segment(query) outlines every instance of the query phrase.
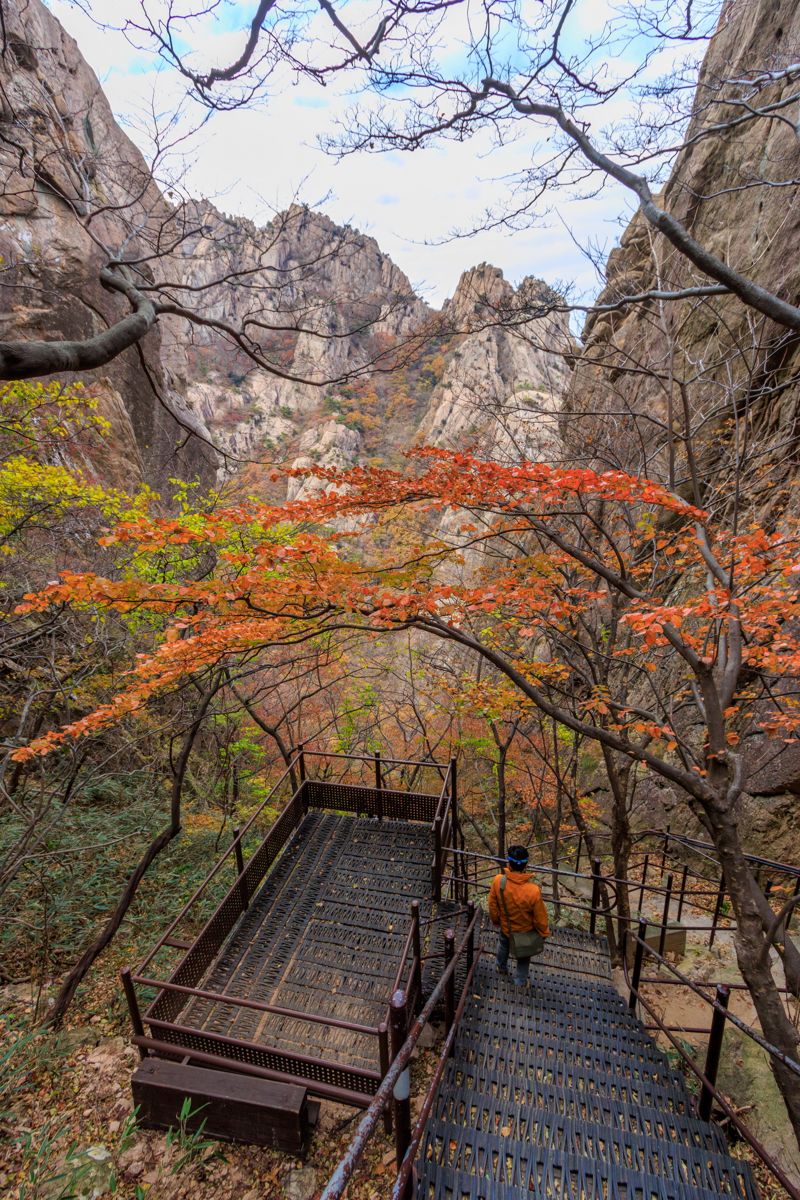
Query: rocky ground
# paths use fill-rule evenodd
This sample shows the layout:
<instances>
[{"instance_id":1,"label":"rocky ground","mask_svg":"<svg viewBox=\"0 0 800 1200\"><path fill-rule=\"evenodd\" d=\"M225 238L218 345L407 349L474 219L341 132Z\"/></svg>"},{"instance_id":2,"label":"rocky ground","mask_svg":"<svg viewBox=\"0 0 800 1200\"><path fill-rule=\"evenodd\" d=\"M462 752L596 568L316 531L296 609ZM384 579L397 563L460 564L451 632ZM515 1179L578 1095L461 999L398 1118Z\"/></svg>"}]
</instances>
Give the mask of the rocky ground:
<instances>
[{"instance_id":1,"label":"rocky ground","mask_svg":"<svg viewBox=\"0 0 800 1200\"><path fill-rule=\"evenodd\" d=\"M70 1197L96 1198L113 1195L132 1200L234 1200L315 1200L346 1146L362 1112L323 1102L318 1128L305 1161L259 1147L222 1144L199 1136L140 1130L135 1125L129 1080L137 1060L120 1003L116 964L110 955L79 1000L63 1032L29 1034L35 1000L26 984L2 988L0 1032L0 1195L26 1200L66 1200ZM349 1200L382 1200L394 1175L394 1143L380 1125L349 1191ZM416 1090L423 1094L436 1057L424 1050L414 1064Z\"/></svg>"},{"instance_id":2,"label":"rocky ground","mask_svg":"<svg viewBox=\"0 0 800 1200\"><path fill-rule=\"evenodd\" d=\"M766 1055L753 1041L728 1024L725 1032L717 1084L721 1092L752 1133L796 1184L800 1186L800 1156L786 1111L771 1072ZM666 982L646 986L643 993L660 1021L674 1031L673 1035L703 1068L708 1036L690 1030L710 1028L710 1007L688 988ZM732 933L719 930L712 946L708 947L708 934L700 928L688 932L685 954L671 956L679 973L695 982L741 984L742 980L736 961ZM750 1161L764 1198L784 1196L784 1192L720 1111L715 1115L731 1139L733 1151ZM752 1002L747 992L733 990L728 1009L748 1025L760 1028ZM685 1069L690 1085L696 1088L696 1079L680 1058L680 1054L663 1034L656 1038L680 1069ZM710 925L707 914L687 905L682 920L687 926ZM623 972L618 971L616 981L621 994L628 996L628 985ZM795 1023L800 1022L800 1007L791 1000ZM780 983L784 981L778 958L773 969ZM645 913L657 922L661 915L652 910ZM653 976L655 963L644 972ZM666 981L671 977L662 971Z\"/></svg>"}]
</instances>

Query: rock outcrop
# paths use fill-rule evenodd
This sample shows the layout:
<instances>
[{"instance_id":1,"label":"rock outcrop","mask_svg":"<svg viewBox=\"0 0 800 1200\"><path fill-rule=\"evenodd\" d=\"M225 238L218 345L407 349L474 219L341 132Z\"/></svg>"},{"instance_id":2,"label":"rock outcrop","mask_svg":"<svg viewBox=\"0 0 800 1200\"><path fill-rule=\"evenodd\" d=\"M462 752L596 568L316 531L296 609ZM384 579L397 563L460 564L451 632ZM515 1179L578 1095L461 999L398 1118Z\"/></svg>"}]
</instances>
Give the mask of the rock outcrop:
<instances>
[{"instance_id":1,"label":"rock outcrop","mask_svg":"<svg viewBox=\"0 0 800 1200\"><path fill-rule=\"evenodd\" d=\"M127 301L101 286L100 270L115 255L131 260L152 253L153 239L169 227L172 210L153 180L144 159L117 124L97 79L74 42L39 0L29 0L24 4L4 5L5 50L0 59L0 192L0 336L4 339L85 339L128 314ZM165 364L162 339L157 328L91 377L103 414L111 423L111 441L119 448L123 471L109 482L128 483L138 470L158 485L169 475L192 474L209 481L216 471L217 457L208 444L208 433L186 405Z\"/></svg>"},{"instance_id":2,"label":"rock outcrop","mask_svg":"<svg viewBox=\"0 0 800 1200\"><path fill-rule=\"evenodd\" d=\"M747 501L758 509L775 511L789 496L782 489L796 471L794 448L800 396L800 339L731 297L713 297L592 314L585 325L583 350L575 368L564 409L572 418L575 444L601 446L604 458L653 476L667 475L666 424L682 428L682 399L676 383L684 380L704 476L705 500L713 503L714 492L735 494L730 484L738 463L734 443L749 442ZM725 79L744 79L764 70L777 73L797 60L800 47L800 10L793 0L727 0L704 63L685 149L679 154L662 196L663 207L678 217L701 245L767 288L797 304L800 294L800 142L790 120L742 122L721 135L701 136L716 122L730 119L732 109L721 104L732 92ZM607 304L657 286L679 290L710 282L637 214L608 260L605 289L597 302ZM797 80L779 79L758 97L760 102L796 94ZM609 414L592 425L592 414Z\"/></svg>"},{"instance_id":3,"label":"rock outcrop","mask_svg":"<svg viewBox=\"0 0 800 1200\"><path fill-rule=\"evenodd\" d=\"M703 505L720 514L736 499L740 529L753 519L778 525L785 510L797 512L797 429L800 416L800 337L768 320L730 295L662 304L651 303L590 315L565 401L561 435L576 457L615 465L663 480L669 479L668 429L672 426L676 488L691 497L684 444L683 398L689 409ZM662 206L677 216L702 245L767 288L795 304L800 300L800 141L792 125L798 110L794 102L791 120L743 122L720 136L701 137L702 131L732 113L718 102L730 93L723 81L769 71L780 76L760 98L775 101L796 93L798 81L780 77L782 70L799 59L800 9L793 0L727 0L705 61L686 142L663 191ZM770 742L751 744L743 815L751 849L789 859L799 846L795 824L788 820L800 791L800 757L794 748ZM608 260L602 305L655 287L683 289L710 282L636 215Z\"/></svg>"},{"instance_id":4,"label":"rock outcrop","mask_svg":"<svg viewBox=\"0 0 800 1200\"><path fill-rule=\"evenodd\" d=\"M437 385L419 430L420 441L449 448L470 444L500 460L527 458L552 458L556 452L558 415L569 374L566 357L572 345L566 318L553 316L527 320L523 305L548 300L546 284L527 278L516 293L499 270L485 263L464 273L452 298L446 303L442 316L447 326L459 331L441 380Z\"/></svg>"},{"instance_id":5,"label":"rock outcrop","mask_svg":"<svg viewBox=\"0 0 800 1200\"><path fill-rule=\"evenodd\" d=\"M544 286L528 280L519 293L486 264L466 273L441 314L416 297L408 279L371 238L296 204L263 226L221 213L210 202L186 200L174 189L163 194L138 150L118 126L96 77L71 39L39 0L7 7L7 48L0 61L2 200L0 204L0 338L82 340L119 321L130 310L126 300L101 285L101 269L111 261L125 261L138 286L203 319L192 323L178 312L161 315L145 338L82 380L94 390L112 429L106 453L94 469L110 482L129 484L136 475L159 487L171 476L198 477L205 483L240 472L249 486L266 488L272 464L346 466L361 460L399 464L403 447L421 440L515 457L548 453L566 371L562 357L566 327L554 320L529 321L521 314L521 297Z\"/></svg>"}]
</instances>

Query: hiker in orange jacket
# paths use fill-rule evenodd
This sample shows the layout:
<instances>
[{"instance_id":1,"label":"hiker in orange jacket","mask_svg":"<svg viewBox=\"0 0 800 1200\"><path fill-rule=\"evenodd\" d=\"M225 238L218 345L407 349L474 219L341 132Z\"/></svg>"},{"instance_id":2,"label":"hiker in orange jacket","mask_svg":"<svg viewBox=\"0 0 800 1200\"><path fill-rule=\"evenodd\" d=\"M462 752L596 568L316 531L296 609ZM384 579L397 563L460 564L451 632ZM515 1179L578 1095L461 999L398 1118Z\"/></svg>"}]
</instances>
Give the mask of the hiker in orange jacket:
<instances>
[{"instance_id":1,"label":"hiker in orange jacket","mask_svg":"<svg viewBox=\"0 0 800 1200\"><path fill-rule=\"evenodd\" d=\"M496 954L498 972L505 974L507 970L510 945L509 936L510 932L527 932L535 929L545 938L550 936L547 911L542 899L541 890L527 872L528 852L524 846L516 845L508 849L508 865L504 871L496 876L491 885L488 901L490 919L498 931L498 944ZM521 986L527 982L530 962L530 958L518 958L514 980ZM501 895L501 882L505 875L506 885Z\"/></svg>"}]
</instances>

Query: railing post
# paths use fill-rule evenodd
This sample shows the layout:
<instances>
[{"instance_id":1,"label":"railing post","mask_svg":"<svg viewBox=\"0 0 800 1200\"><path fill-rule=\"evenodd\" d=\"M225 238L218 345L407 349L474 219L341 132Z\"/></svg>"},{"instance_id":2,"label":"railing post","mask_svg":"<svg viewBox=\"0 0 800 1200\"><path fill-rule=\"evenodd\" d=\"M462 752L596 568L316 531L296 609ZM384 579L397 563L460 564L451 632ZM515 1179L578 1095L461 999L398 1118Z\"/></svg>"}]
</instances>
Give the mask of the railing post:
<instances>
[{"instance_id":1,"label":"railing post","mask_svg":"<svg viewBox=\"0 0 800 1200\"><path fill-rule=\"evenodd\" d=\"M659 955L663 958L665 950L666 941L673 886L673 876L671 872L667 878L667 882L659 942Z\"/></svg>"},{"instance_id":2,"label":"railing post","mask_svg":"<svg viewBox=\"0 0 800 1200\"><path fill-rule=\"evenodd\" d=\"M634 957L633 971L631 983L631 988L628 1001L628 1008L631 1013L635 1013L641 976L646 940L648 920L640 917L637 930L637 939Z\"/></svg>"},{"instance_id":3,"label":"railing post","mask_svg":"<svg viewBox=\"0 0 800 1200\"><path fill-rule=\"evenodd\" d=\"M376 808L376 815L378 819L382 819L384 815L384 810L382 793L383 785L381 769L381 756L379 751L374 751L374 758L375 780L375 787L378 794Z\"/></svg>"},{"instance_id":4,"label":"railing post","mask_svg":"<svg viewBox=\"0 0 800 1200\"><path fill-rule=\"evenodd\" d=\"M124 968L120 973L135 1037L144 1037L145 1033L134 985L131 976L130 968ZM138 1046L140 1058L144 1059L147 1055L144 1047Z\"/></svg>"},{"instance_id":5,"label":"railing post","mask_svg":"<svg viewBox=\"0 0 800 1200\"><path fill-rule=\"evenodd\" d=\"M412 972L413 1004L413 1012L417 1012L421 1006L422 998L422 956L420 918L420 902L415 900L411 902L412 925L412 953L415 965Z\"/></svg>"},{"instance_id":6,"label":"railing post","mask_svg":"<svg viewBox=\"0 0 800 1200\"><path fill-rule=\"evenodd\" d=\"M710 1121L713 1096L711 1088L715 1088L720 1058L730 991L726 984L718 984L707 1051L704 1073L707 1084L703 1084L698 1106L698 1114L701 1120Z\"/></svg>"},{"instance_id":7,"label":"railing post","mask_svg":"<svg viewBox=\"0 0 800 1200\"><path fill-rule=\"evenodd\" d=\"M590 919L590 935L595 937L596 931L596 926L597 910L599 905L600 889L600 877L601 864L599 859L592 859L592 876L593 880L592 887L591 912Z\"/></svg>"},{"instance_id":8,"label":"railing post","mask_svg":"<svg viewBox=\"0 0 800 1200\"><path fill-rule=\"evenodd\" d=\"M451 842L454 850L459 849L459 839L458 834L460 826L458 811L457 762L455 757L450 758L450 782ZM453 853L453 898L458 902L463 902L466 898L466 892L462 893L460 855Z\"/></svg>"},{"instance_id":9,"label":"railing post","mask_svg":"<svg viewBox=\"0 0 800 1200\"><path fill-rule=\"evenodd\" d=\"M379 1061L381 1077L385 1077L390 1065L389 1040L388 1024L382 1021L378 1027ZM383 1109L383 1120L385 1132L390 1135L393 1127L392 1116L392 1106L388 1104Z\"/></svg>"},{"instance_id":10,"label":"railing post","mask_svg":"<svg viewBox=\"0 0 800 1200\"><path fill-rule=\"evenodd\" d=\"M445 1035L449 1032L454 1022L456 1009L455 996L455 969L449 977L445 987ZM455 947L455 931L451 928L444 932L444 970L449 966L453 959Z\"/></svg>"},{"instance_id":11,"label":"railing post","mask_svg":"<svg viewBox=\"0 0 800 1200\"><path fill-rule=\"evenodd\" d=\"M242 847L240 837L241 830L238 828L233 829L233 842L236 865L237 876L239 883L240 902L241 902L243 912L248 908L249 900L246 881L243 877L244 869L244 864Z\"/></svg>"},{"instance_id":12,"label":"railing post","mask_svg":"<svg viewBox=\"0 0 800 1200\"><path fill-rule=\"evenodd\" d=\"M644 899L644 895L649 864L649 853L645 853L643 862L642 879L639 895L638 908L639 912L641 912Z\"/></svg>"},{"instance_id":13,"label":"railing post","mask_svg":"<svg viewBox=\"0 0 800 1200\"><path fill-rule=\"evenodd\" d=\"M472 968L474 961L475 937L474 925L470 932L466 952L466 967L467 975ZM466 907L467 911L467 921L468 927L472 924L475 914L476 908L475 903L471 901L467 901Z\"/></svg>"},{"instance_id":14,"label":"railing post","mask_svg":"<svg viewBox=\"0 0 800 1200\"><path fill-rule=\"evenodd\" d=\"M435 904L441 901L442 888L441 869L441 820L438 816L434 821L433 829L434 837L434 854L432 874L432 897Z\"/></svg>"},{"instance_id":15,"label":"railing post","mask_svg":"<svg viewBox=\"0 0 800 1200\"><path fill-rule=\"evenodd\" d=\"M668 823L666 831L664 835L660 873L663 876L666 865L669 838L671 829L671 822Z\"/></svg>"},{"instance_id":16,"label":"railing post","mask_svg":"<svg viewBox=\"0 0 800 1200\"><path fill-rule=\"evenodd\" d=\"M304 749L304 743L299 743L297 747L298 757L299 775L301 784L306 782L306 773Z\"/></svg>"},{"instance_id":17,"label":"railing post","mask_svg":"<svg viewBox=\"0 0 800 1200\"><path fill-rule=\"evenodd\" d=\"M722 874L720 880L713 917L709 941L709 948L712 946L715 939L717 927L725 894L725 881L724 874Z\"/></svg>"},{"instance_id":18,"label":"railing post","mask_svg":"<svg viewBox=\"0 0 800 1200\"><path fill-rule=\"evenodd\" d=\"M688 864L685 864L682 871L678 907L676 920L680 922L682 915L686 892L686 887L688 872Z\"/></svg>"},{"instance_id":19,"label":"railing post","mask_svg":"<svg viewBox=\"0 0 800 1200\"><path fill-rule=\"evenodd\" d=\"M410 1068L408 1064L398 1077L393 1090L396 1165L399 1171L411 1140L410 1077ZM408 1018L405 993L399 989L392 997L390 1007L390 1039L391 1061L395 1059L407 1038Z\"/></svg>"},{"instance_id":20,"label":"railing post","mask_svg":"<svg viewBox=\"0 0 800 1200\"><path fill-rule=\"evenodd\" d=\"M574 870L576 874L579 873L579 869L583 843L583 835L581 831L579 834L576 853Z\"/></svg>"}]
</instances>

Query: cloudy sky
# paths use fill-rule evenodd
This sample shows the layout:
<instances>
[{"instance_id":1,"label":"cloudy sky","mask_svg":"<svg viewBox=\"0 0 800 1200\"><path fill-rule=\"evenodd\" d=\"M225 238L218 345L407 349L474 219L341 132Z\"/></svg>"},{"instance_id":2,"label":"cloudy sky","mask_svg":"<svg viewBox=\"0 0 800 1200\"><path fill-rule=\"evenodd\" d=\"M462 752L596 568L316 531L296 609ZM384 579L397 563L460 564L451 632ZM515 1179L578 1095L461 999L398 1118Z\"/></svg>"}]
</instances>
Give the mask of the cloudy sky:
<instances>
[{"instance_id":1,"label":"cloudy sky","mask_svg":"<svg viewBox=\"0 0 800 1200\"><path fill-rule=\"evenodd\" d=\"M260 108L216 115L186 146L184 186L195 195L208 197L225 212L265 220L297 196L337 220L371 234L431 303L438 305L452 293L462 270L484 260L499 266L514 284L530 273L551 282L573 280L581 296L593 296L599 287L598 276L580 247L611 248L632 208L628 194L611 184L593 199L571 200L562 195L557 211L544 212L535 227L517 233L501 229L447 241L452 230L473 228L503 189L496 181L530 165L530 146L524 138L498 150L482 135L463 144L445 143L409 154L356 155L337 161L321 151L317 139L345 119L351 101L340 82L325 88L304 80L291 81ZM76 41L97 74L119 119L143 148L146 140L141 128L153 103L158 112L167 112L179 102L180 88L174 71L158 70L154 59L132 46L121 34L99 29L71 0L45 0ZM590 37L601 29L613 0L595 0L581 8L581 27L572 36ZM222 30L216 37L218 61L225 61L231 48L241 49L242 33ZM651 78L670 66L663 56L650 69ZM113 0L94 1L96 13Z\"/></svg>"}]
</instances>

